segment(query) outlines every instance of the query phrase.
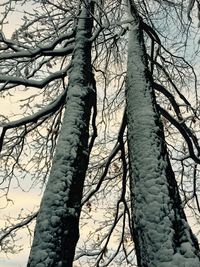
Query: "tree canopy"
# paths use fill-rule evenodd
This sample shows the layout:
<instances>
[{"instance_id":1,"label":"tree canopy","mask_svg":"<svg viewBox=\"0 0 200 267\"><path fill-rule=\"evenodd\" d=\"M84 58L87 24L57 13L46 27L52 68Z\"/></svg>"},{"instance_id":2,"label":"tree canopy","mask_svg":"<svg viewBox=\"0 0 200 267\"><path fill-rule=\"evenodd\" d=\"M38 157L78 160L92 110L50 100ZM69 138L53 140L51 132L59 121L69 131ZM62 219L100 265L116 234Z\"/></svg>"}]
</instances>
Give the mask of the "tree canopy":
<instances>
[{"instance_id":1,"label":"tree canopy","mask_svg":"<svg viewBox=\"0 0 200 267\"><path fill-rule=\"evenodd\" d=\"M134 154L130 156L131 142L129 137L134 128L140 129L136 140L145 135L151 118L143 120L147 107L144 98L134 111L133 127L127 111L132 109L134 97L128 88L133 85L133 91L141 86L142 81L135 75L143 64L147 84L152 88L152 103L159 129L160 138L166 141L161 144L162 150L173 169L178 187L177 192L175 183L169 183L173 193L176 208L185 211L193 231L198 236L200 206L199 201L199 165L200 159L199 132L200 128L199 117L200 104L198 91L199 85L199 41L200 1L194 0L170 1L166 0L134 1L108 0L102 1L34 0L3 0L0 4L1 11L0 24L0 90L1 102L17 99L13 114L0 108L0 125L1 129L0 142L0 175L2 207L6 213L11 205L15 187L30 194L35 187L40 193L45 191L40 209L23 210L13 218L7 215L0 233L0 243L1 251L9 255L20 250L17 240L22 229L33 239L35 218L41 230L33 242L32 251L38 251L40 233L48 234L50 219L55 231L55 247L58 239L59 225L65 240L73 240L74 244L62 245L56 251L58 258L63 258L66 263L64 252L76 247L75 258L73 252L65 253L75 260L73 266L140 266L137 247L134 237L134 210L132 206L132 198L137 198L136 193L132 194L136 186L130 185L131 163L140 161ZM18 13L20 22L10 37L7 26ZM68 215L58 222L58 208L54 203L61 202ZM44 218L42 210L46 203L57 210L53 216L48 208ZM63 186L58 178L67 173L68 180ZM141 149L140 159L147 167L149 162L143 161L146 151ZM154 161L153 151L147 158ZM193 235L189 232L194 240L194 244L198 243ZM80 227L80 237L77 245L78 233ZM56 266L65 266L60 264L58 259ZM46 259L44 254L37 257ZM155 220L157 214L151 214ZM36 266L34 262L27 266ZM145 178L149 174L145 170ZM71 225L77 228L75 232ZM138 177L135 171L133 176ZM184 253L189 251L188 246ZM137 40L139 45L134 45Z\"/></svg>"}]
</instances>

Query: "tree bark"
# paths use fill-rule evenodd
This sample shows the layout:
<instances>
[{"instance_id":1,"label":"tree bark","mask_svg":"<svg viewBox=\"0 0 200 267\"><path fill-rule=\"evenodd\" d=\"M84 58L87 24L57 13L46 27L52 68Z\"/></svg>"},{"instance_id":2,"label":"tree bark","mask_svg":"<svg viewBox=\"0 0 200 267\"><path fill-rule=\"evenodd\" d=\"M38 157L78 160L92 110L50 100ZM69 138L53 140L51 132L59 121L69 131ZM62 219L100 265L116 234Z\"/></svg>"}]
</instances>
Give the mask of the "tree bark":
<instances>
[{"instance_id":1,"label":"tree bark","mask_svg":"<svg viewBox=\"0 0 200 267\"><path fill-rule=\"evenodd\" d=\"M140 20L133 0L130 0L129 11L129 15L132 22L130 23L128 57L127 84L126 100L127 104L128 143L130 170L130 183L133 232L138 265L140 267L176 267L180 266L195 267L200 267L199 248L198 243L189 226L183 209L175 178L166 149L162 124L157 110L155 96L152 87L152 78L148 68L146 54Z\"/></svg>"},{"instance_id":2,"label":"tree bark","mask_svg":"<svg viewBox=\"0 0 200 267\"><path fill-rule=\"evenodd\" d=\"M53 160L52 167L42 201L39 213L37 217L34 238L27 267L68 267L72 266L76 246L79 236L79 220L81 208L81 201L85 175L88 164L88 151L89 125L91 109L95 95L95 91L92 86L93 82L93 77L91 63L91 45L88 41L91 35L93 24L93 20L89 13L93 11L93 5L88 2L88 7L83 6L80 14L76 31L75 41L75 45L69 77L69 83L64 116L55 155Z\"/></svg>"}]
</instances>

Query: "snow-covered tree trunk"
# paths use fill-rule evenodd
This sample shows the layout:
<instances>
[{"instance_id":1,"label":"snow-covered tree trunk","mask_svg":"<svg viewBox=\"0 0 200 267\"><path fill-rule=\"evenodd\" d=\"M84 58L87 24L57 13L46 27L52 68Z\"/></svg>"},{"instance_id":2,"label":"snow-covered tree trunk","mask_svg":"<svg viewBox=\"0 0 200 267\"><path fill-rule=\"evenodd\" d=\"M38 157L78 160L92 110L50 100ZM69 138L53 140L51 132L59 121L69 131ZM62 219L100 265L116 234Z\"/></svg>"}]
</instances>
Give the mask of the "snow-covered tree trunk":
<instances>
[{"instance_id":1,"label":"snow-covered tree trunk","mask_svg":"<svg viewBox=\"0 0 200 267\"><path fill-rule=\"evenodd\" d=\"M81 208L81 203L82 193L85 175L88 164L88 149L89 127L90 115L95 93L93 86L93 77L91 65L91 44L87 41L91 36L92 27L93 25L91 13L94 10L92 4L89 12L89 3L87 8L84 6L79 16L75 39L75 47L69 77L69 83L66 102L66 109L64 115L62 126L48 182L46 187L37 219L33 242L28 264L29 267L68 267L72 266L75 251L75 247L79 237L79 229L78 227Z\"/></svg>"},{"instance_id":2,"label":"snow-covered tree trunk","mask_svg":"<svg viewBox=\"0 0 200 267\"><path fill-rule=\"evenodd\" d=\"M200 267L199 250L198 243L192 233L183 210L174 174L170 164L164 140L162 124L157 111L154 93L152 89L152 79L148 68L140 20L135 7L134 2L130 0L129 13L131 19L129 39L127 81L127 111L128 133L128 142L130 169L130 183L133 233L138 262L138 266L143 267L179 267L183 266L192 267Z\"/></svg>"}]
</instances>

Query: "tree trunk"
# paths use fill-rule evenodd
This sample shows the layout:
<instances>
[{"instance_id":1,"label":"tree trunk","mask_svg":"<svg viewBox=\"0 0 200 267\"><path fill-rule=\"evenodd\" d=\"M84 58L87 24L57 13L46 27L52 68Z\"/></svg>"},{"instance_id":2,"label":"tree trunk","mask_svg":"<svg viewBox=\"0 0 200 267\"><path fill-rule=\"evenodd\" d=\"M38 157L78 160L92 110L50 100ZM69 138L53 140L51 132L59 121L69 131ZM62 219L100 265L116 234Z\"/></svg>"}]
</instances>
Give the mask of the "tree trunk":
<instances>
[{"instance_id":1,"label":"tree trunk","mask_svg":"<svg viewBox=\"0 0 200 267\"><path fill-rule=\"evenodd\" d=\"M37 219L33 243L27 267L68 267L72 266L76 246L79 236L79 220L81 208L81 200L85 175L88 164L88 149L89 127L90 115L95 93L93 86L93 77L91 63L91 45L88 40L91 36L93 22L89 12L93 12L92 4L88 4L88 7L83 7L79 17L79 21L76 29L75 46L69 78L69 84L66 102L66 109L64 115L62 126L50 174ZM88 11L90 5L91 10Z\"/></svg>"},{"instance_id":2,"label":"tree trunk","mask_svg":"<svg viewBox=\"0 0 200 267\"><path fill-rule=\"evenodd\" d=\"M127 81L127 93L126 97L127 103L128 142L130 169L130 180L131 200L133 235L137 258L139 267L198 267L200 266L199 251L198 242L192 233L183 210L174 174L170 163L165 144L162 124L157 111L155 97L152 87L152 77L148 70L146 54L140 20L135 6L132 0L130 0L129 13L131 21L129 39Z\"/></svg>"}]
</instances>

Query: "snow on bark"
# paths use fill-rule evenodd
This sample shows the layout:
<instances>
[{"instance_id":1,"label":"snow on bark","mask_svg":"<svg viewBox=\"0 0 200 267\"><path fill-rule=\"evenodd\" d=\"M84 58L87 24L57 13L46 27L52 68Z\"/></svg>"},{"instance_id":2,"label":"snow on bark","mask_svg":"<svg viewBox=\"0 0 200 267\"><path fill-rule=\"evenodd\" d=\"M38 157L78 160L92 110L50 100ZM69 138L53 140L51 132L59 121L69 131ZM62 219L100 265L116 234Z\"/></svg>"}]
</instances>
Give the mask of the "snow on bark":
<instances>
[{"instance_id":1,"label":"snow on bark","mask_svg":"<svg viewBox=\"0 0 200 267\"><path fill-rule=\"evenodd\" d=\"M132 17L132 23L130 24L127 73L127 96L128 144L129 150L130 172L131 204L133 220L134 238L136 251L139 267L200 267L199 250L198 243L192 233L187 221L183 210L174 175L170 163L164 141L163 129L156 108L155 97L151 85L151 78L148 70L144 44L139 17L135 9L133 0L129 10L130 20Z\"/></svg>"},{"instance_id":2,"label":"snow on bark","mask_svg":"<svg viewBox=\"0 0 200 267\"><path fill-rule=\"evenodd\" d=\"M92 85L91 50L91 45L87 40L91 37L92 23L92 19L87 9L83 7L78 23L75 41L75 46L69 78L69 82L66 107L61 130L48 182L46 187L37 219L33 242L27 267L68 267L72 266L76 244L79 237L79 231L78 226L81 207L81 202L84 179L88 163L88 150L89 124L92 102L95 93Z\"/></svg>"}]
</instances>

